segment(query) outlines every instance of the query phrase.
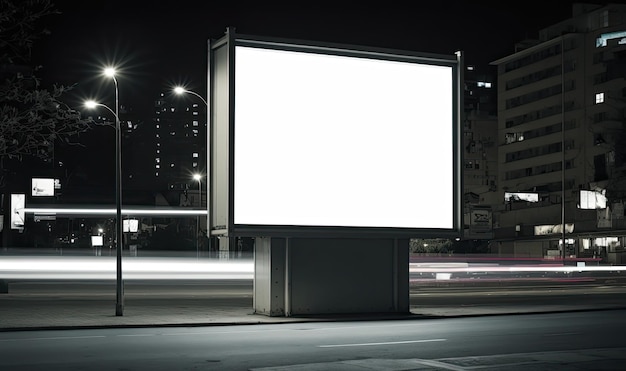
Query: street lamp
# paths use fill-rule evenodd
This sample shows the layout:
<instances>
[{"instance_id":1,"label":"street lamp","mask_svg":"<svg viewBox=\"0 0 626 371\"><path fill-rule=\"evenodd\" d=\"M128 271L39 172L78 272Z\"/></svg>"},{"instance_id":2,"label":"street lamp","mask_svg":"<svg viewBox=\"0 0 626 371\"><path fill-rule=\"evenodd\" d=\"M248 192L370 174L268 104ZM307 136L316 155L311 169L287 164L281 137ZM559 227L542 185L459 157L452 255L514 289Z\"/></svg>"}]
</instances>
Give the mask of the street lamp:
<instances>
[{"instance_id":1,"label":"street lamp","mask_svg":"<svg viewBox=\"0 0 626 371\"><path fill-rule=\"evenodd\" d=\"M193 174L193 179L197 181L198 181L199 191L199 198L198 196L199 204L199 208L203 207L202 206L201 200L202 196L201 185L202 175L198 173L194 173L196 174ZM199 258L199 243L200 235L199 218L199 214L195 217L197 218L196 235L196 240L197 258Z\"/></svg>"},{"instance_id":2,"label":"street lamp","mask_svg":"<svg viewBox=\"0 0 626 371\"><path fill-rule=\"evenodd\" d=\"M188 90L180 86L178 86L173 89L173 90L177 95L181 95L185 93L188 93L194 95L202 100L204 104L208 107L208 104L206 100L200 95L190 90Z\"/></svg>"},{"instance_id":3,"label":"street lamp","mask_svg":"<svg viewBox=\"0 0 626 371\"><path fill-rule=\"evenodd\" d=\"M210 107L206 100L199 94L193 91L187 89L181 86L177 86L173 88L173 92L178 95L186 94L191 94L199 98L206 105L207 113L207 122L211 121L210 120L210 113L209 111ZM207 182L207 228L208 246L209 252L211 249L211 207L211 196L208 189L208 179ZM210 161L208 160L208 156L210 152L210 141L208 140L210 131L210 125L207 125L207 143L206 147L207 155L207 162L206 167L208 172L207 174L207 178L211 177L210 176ZM193 178L200 182L201 176L200 174L195 174Z\"/></svg>"},{"instance_id":4,"label":"street lamp","mask_svg":"<svg viewBox=\"0 0 626 371\"><path fill-rule=\"evenodd\" d=\"M121 125L119 117L119 96L118 83L116 77L116 69L107 66L104 71L105 75L113 79L115 88L115 111L103 104L92 101L85 102L86 108L94 108L97 106L103 107L112 112L116 120L116 210L116 316L123 316L124 304L122 273L122 258L123 236L121 208L122 185L121 176Z\"/></svg>"}]
</instances>

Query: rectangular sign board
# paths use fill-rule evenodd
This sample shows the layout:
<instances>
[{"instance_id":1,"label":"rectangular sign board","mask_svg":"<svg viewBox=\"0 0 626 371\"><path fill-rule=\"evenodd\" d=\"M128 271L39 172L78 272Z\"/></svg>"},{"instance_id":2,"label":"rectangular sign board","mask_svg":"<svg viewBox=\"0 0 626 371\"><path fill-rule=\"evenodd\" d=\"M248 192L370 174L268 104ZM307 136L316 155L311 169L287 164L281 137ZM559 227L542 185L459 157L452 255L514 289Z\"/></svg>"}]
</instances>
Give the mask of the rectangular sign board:
<instances>
[{"instance_id":1,"label":"rectangular sign board","mask_svg":"<svg viewBox=\"0 0 626 371\"><path fill-rule=\"evenodd\" d=\"M231 58L233 64L230 125L229 171L230 205L227 232L260 231L304 231L310 228L349 229L353 232L373 230L458 232L460 221L458 123L459 117L459 69L457 57L429 58L408 54L269 42L235 38Z\"/></svg>"}]
</instances>

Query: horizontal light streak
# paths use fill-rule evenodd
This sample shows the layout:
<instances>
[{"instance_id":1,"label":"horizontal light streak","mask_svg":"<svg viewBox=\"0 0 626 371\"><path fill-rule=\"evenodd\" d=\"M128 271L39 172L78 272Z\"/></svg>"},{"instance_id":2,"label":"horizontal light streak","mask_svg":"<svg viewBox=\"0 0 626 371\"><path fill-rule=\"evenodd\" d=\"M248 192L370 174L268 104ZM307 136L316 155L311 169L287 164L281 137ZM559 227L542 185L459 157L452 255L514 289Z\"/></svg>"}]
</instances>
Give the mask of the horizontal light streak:
<instances>
[{"instance_id":1,"label":"horizontal light streak","mask_svg":"<svg viewBox=\"0 0 626 371\"><path fill-rule=\"evenodd\" d=\"M219 260L203 258L142 257L123 257L122 270L124 279L134 280L169 279L194 280L217 279L253 280L254 276L254 263L251 259ZM36 256L10 255L0 257L0 279L16 280L23 279L116 279L116 256ZM427 274L435 279L439 275L449 275L450 279L467 274L477 273L482 274L501 274L496 279L506 279L508 275L518 279L515 275L521 273L541 272L547 273L598 272L619 272L626 271L626 266L590 266L536 265L497 266L492 264L480 265L428 263L409 263L409 274Z\"/></svg>"},{"instance_id":2,"label":"horizontal light streak","mask_svg":"<svg viewBox=\"0 0 626 371\"><path fill-rule=\"evenodd\" d=\"M433 264L433 267L423 263L417 266L410 262L409 267L410 273L497 273L508 272L512 273L529 272L560 272L564 273L577 272L584 272L600 271L607 272L626 271L626 266L590 266L586 265L582 266L567 266L555 264L545 265L526 265L504 266L495 266L491 264L483 266L479 265L472 266L461 264L454 266L455 265L442 266L438 263Z\"/></svg>"},{"instance_id":3,"label":"horizontal light streak","mask_svg":"<svg viewBox=\"0 0 626 371\"><path fill-rule=\"evenodd\" d=\"M122 265L123 279L127 280L174 279L222 279L249 280L253 279L253 264L250 260L240 261L220 261L192 258L156 258L124 257ZM0 279L105 279L116 279L116 257L39 257L5 256L0 258Z\"/></svg>"},{"instance_id":4,"label":"horizontal light streak","mask_svg":"<svg viewBox=\"0 0 626 371\"><path fill-rule=\"evenodd\" d=\"M62 215L66 214L75 215L114 215L118 212L116 208L40 208L28 207L23 209L25 213L48 215ZM122 214L129 215L167 215L186 216L207 215L207 210L165 209L149 209L127 208L122 208L121 210Z\"/></svg>"}]
</instances>

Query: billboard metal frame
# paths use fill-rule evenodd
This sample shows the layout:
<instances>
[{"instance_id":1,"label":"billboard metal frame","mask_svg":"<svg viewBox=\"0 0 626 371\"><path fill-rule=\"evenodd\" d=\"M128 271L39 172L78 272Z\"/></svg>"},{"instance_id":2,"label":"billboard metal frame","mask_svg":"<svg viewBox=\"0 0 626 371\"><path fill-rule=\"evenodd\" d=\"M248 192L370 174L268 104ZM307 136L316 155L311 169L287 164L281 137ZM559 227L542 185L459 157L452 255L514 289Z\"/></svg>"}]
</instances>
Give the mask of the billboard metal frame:
<instances>
[{"instance_id":1,"label":"billboard metal frame","mask_svg":"<svg viewBox=\"0 0 626 371\"><path fill-rule=\"evenodd\" d=\"M463 57L461 52L447 55L368 47L358 45L338 44L237 34L233 28L228 28L223 38L208 41L208 88L209 106L207 150L208 178L208 213L207 228L213 236L242 237L310 237L365 238L462 237L463 232L462 195L462 152L461 148L462 136L461 130L463 99ZM387 60L405 62L448 66L452 68L453 96L452 131L453 155L453 206L452 215L453 219L451 228L410 228L290 225L259 225L235 224L234 216L235 100L235 46L258 47L268 49Z\"/></svg>"}]
</instances>

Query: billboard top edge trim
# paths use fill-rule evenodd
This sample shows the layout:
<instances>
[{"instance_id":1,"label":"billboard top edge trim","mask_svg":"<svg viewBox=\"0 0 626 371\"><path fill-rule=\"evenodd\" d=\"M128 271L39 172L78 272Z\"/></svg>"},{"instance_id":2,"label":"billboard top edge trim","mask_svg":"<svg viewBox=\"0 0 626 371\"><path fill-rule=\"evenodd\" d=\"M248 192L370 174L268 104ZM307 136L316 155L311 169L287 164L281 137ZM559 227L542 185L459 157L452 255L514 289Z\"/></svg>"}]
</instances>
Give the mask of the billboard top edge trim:
<instances>
[{"instance_id":1,"label":"billboard top edge trim","mask_svg":"<svg viewBox=\"0 0 626 371\"><path fill-rule=\"evenodd\" d=\"M387 57L415 59L453 65L458 64L458 58L456 54L439 54L387 48L375 47L363 45L347 44L294 39L288 39L259 37L247 35L238 35L234 40L235 46L263 47L273 49L282 49L306 51L321 51L333 54L342 53L361 54L359 55L374 57Z\"/></svg>"}]
</instances>

